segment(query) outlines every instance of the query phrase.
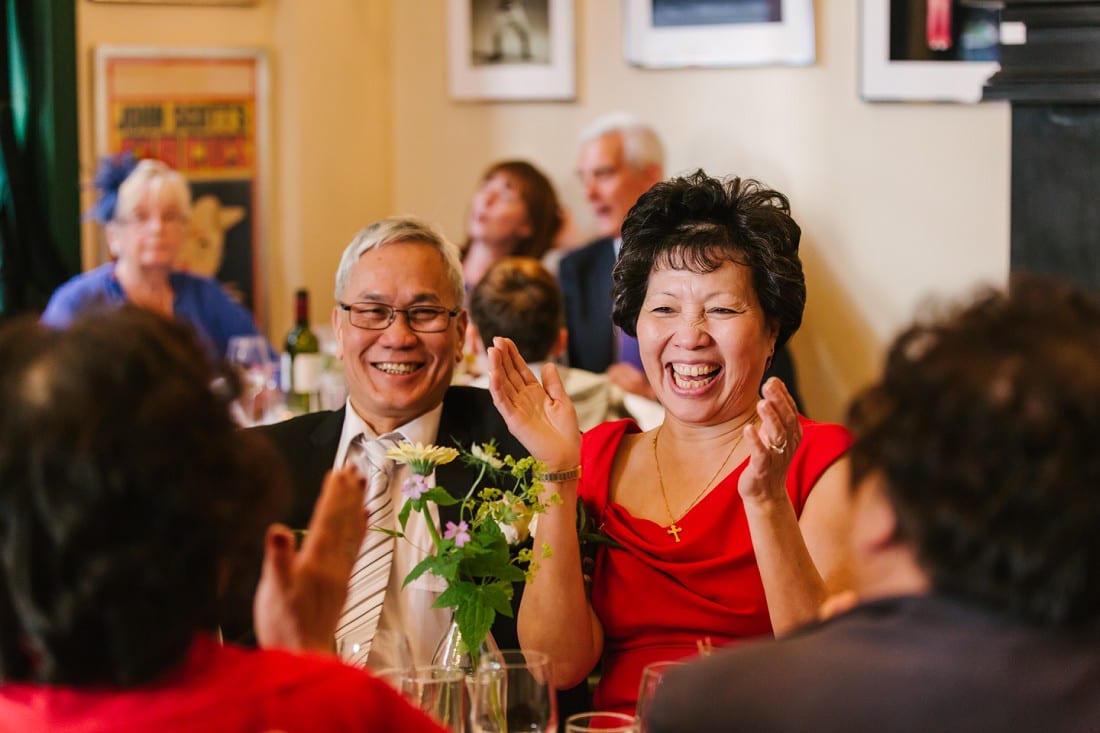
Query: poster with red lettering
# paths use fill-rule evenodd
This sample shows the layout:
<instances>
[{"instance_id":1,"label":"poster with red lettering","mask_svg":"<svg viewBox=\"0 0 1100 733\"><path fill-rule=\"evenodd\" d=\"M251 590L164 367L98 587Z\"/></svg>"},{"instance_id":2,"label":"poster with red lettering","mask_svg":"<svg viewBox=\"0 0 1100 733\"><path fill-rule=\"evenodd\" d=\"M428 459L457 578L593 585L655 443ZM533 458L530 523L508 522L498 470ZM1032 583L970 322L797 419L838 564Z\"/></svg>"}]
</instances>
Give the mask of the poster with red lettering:
<instances>
[{"instance_id":1,"label":"poster with red lettering","mask_svg":"<svg viewBox=\"0 0 1100 733\"><path fill-rule=\"evenodd\" d=\"M266 322L263 268L266 229L267 115L266 103L267 75L265 53L260 49L157 48L103 45L95 51L95 119L96 157L129 151L139 158L158 158L184 174L192 186L192 213L187 239L178 267L218 279L234 297L251 309L261 329Z\"/></svg>"}]
</instances>

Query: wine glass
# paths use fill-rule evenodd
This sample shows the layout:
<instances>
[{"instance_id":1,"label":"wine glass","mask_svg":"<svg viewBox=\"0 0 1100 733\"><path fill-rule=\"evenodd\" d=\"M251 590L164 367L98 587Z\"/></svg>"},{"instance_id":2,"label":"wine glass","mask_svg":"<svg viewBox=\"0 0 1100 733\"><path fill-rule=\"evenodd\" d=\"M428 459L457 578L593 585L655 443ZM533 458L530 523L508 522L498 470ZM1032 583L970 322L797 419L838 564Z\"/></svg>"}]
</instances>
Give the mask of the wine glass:
<instances>
[{"instance_id":1,"label":"wine glass","mask_svg":"<svg viewBox=\"0 0 1100 733\"><path fill-rule=\"evenodd\" d=\"M510 731L530 731L534 733L554 733L557 729L557 711L554 690L550 683L550 663L547 655L534 651L504 650L482 659L473 679L470 722L473 733L506 733Z\"/></svg>"},{"instance_id":2,"label":"wine glass","mask_svg":"<svg viewBox=\"0 0 1100 733\"><path fill-rule=\"evenodd\" d=\"M454 733L465 733L468 714L467 686L465 673L460 669L437 666L421 666L414 668L400 677L399 691L414 705Z\"/></svg>"},{"instance_id":3,"label":"wine glass","mask_svg":"<svg viewBox=\"0 0 1100 733\"><path fill-rule=\"evenodd\" d=\"M666 672L671 669L683 665L682 661L671 660L651 663L645 667L642 674L636 708L636 714L640 724L640 733L646 733L646 717L650 706L657 693Z\"/></svg>"},{"instance_id":4,"label":"wine glass","mask_svg":"<svg viewBox=\"0 0 1100 733\"><path fill-rule=\"evenodd\" d=\"M232 336L227 343L226 361L233 366L238 376L240 387L240 394L236 401L235 416L244 428L265 423L268 405L266 397L270 388L274 386L274 362L265 337L256 335Z\"/></svg>"},{"instance_id":5,"label":"wine glass","mask_svg":"<svg viewBox=\"0 0 1100 733\"><path fill-rule=\"evenodd\" d=\"M370 638L361 638L353 634L340 638L337 643L337 653L346 663L371 670L378 673L384 670L405 674L412 671L414 667L413 654L410 641L404 632L394 629L381 629L375 631Z\"/></svg>"},{"instance_id":6,"label":"wine glass","mask_svg":"<svg viewBox=\"0 0 1100 733\"><path fill-rule=\"evenodd\" d=\"M588 733L592 732L605 733L637 733L641 731L640 722L637 717L622 713L605 711L585 712L572 715L566 721L565 733Z\"/></svg>"}]
</instances>

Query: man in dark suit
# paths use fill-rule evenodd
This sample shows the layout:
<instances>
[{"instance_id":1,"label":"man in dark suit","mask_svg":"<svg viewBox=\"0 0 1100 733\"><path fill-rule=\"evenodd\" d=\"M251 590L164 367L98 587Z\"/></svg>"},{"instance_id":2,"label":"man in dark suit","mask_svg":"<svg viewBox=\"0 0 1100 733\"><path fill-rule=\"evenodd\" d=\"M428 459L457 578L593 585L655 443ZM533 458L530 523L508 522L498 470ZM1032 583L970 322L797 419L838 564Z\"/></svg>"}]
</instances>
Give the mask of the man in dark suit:
<instances>
[{"instance_id":1,"label":"man in dark suit","mask_svg":"<svg viewBox=\"0 0 1100 733\"><path fill-rule=\"evenodd\" d=\"M559 265L559 279L565 300L566 326L569 331L568 356L570 366L607 375L624 390L653 399L653 393L642 370L635 340L614 328L611 321L611 275L620 244L622 222L640 195L663 178L664 151L659 138L652 128L629 116L618 114L598 119L583 133L577 169L586 197L592 208L600 238L563 258Z\"/></svg>"},{"instance_id":2,"label":"man in dark suit","mask_svg":"<svg viewBox=\"0 0 1100 733\"><path fill-rule=\"evenodd\" d=\"M985 293L965 309L908 328L889 351L883 376L854 402L849 419L857 440L851 449L850 540L853 588L862 601L824 622L774 641L745 643L665 674L647 718L652 733L726 731L910 733L932 731L1100 731L1100 499L1098 492L1100 421L1100 300L1044 279L1015 280L1008 293Z\"/></svg>"},{"instance_id":3,"label":"man in dark suit","mask_svg":"<svg viewBox=\"0 0 1100 733\"><path fill-rule=\"evenodd\" d=\"M305 527L325 473L345 461L350 442L362 433L369 439L396 431L409 441L464 447L495 440L502 453L523 456L527 452L512 438L485 390L450 385L454 367L460 359L468 316L463 307L464 291L458 249L428 225L411 218L391 218L376 222L359 233L345 250L336 277L336 306L333 310L332 325L348 388L347 406L339 410L314 413L257 429L274 441L290 467L294 490L293 508L287 520L291 527ZM405 574L424 556L419 547L431 546L427 535L416 536L415 514L407 530L412 541L395 541L389 582L377 629L400 629L410 638L418 663L427 663L450 621L450 611L430 608L443 586L430 574L402 589ZM459 460L437 467L434 482L458 494L470 486L476 474ZM492 632L502 648L518 646L513 619L500 617ZM390 480L390 493L396 508L405 501L399 490L406 471L400 469ZM459 505L439 508L439 521L458 521Z\"/></svg>"},{"instance_id":4,"label":"man in dark suit","mask_svg":"<svg viewBox=\"0 0 1100 733\"><path fill-rule=\"evenodd\" d=\"M637 199L664 176L664 150L657 133L649 126L629 115L617 113L597 119L582 134L577 170L588 201L592 207L600 238L563 257L559 264L558 275L564 298L567 328L569 332L568 359L570 366L608 375L612 381L626 391L652 399L654 395L643 372L636 339L620 332L612 323L612 272L621 244L621 225ZM781 379L800 408L804 407L798 388L794 365L787 344L777 348L764 380L774 375Z\"/></svg>"}]
</instances>

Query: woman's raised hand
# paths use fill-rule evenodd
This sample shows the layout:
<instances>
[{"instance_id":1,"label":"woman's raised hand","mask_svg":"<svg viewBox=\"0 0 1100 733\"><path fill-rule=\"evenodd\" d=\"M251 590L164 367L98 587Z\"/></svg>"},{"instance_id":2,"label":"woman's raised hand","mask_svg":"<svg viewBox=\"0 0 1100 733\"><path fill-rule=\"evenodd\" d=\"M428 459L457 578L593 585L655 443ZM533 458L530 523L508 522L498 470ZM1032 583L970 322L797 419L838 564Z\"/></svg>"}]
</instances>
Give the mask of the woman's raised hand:
<instances>
[{"instance_id":1,"label":"woman's raised hand","mask_svg":"<svg viewBox=\"0 0 1100 733\"><path fill-rule=\"evenodd\" d=\"M786 474L793 455L802 438L802 431L796 404L780 379L773 377L766 381L762 389L762 396L756 407L758 419L744 428L744 440L750 449L750 463L739 479L738 490L744 500L780 500L789 501L785 485Z\"/></svg>"},{"instance_id":2,"label":"woman's raised hand","mask_svg":"<svg viewBox=\"0 0 1100 733\"><path fill-rule=\"evenodd\" d=\"M549 363L543 368L541 385L524 361L514 343L509 339L497 337L489 349L490 390L494 404L506 422L510 431L535 458L545 463L550 471L571 468L579 463L580 435L575 409L565 390L555 366Z\"/></svg>"}]
</instances>

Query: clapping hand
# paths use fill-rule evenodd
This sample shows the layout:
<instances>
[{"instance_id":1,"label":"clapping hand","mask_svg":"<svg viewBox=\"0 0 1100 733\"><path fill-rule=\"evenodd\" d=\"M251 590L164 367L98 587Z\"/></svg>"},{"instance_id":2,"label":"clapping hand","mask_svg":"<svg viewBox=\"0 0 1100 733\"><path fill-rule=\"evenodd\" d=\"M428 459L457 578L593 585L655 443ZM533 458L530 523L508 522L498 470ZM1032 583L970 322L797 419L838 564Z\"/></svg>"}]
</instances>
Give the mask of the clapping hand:
<instances>
[{"instance_id":1,"label":"clapping hand","mask_svg":"<svg viewBox=\"0 0 1100 733\"><path fill-rule=\"evenodd\" d=\"M348 580L367 528L364 506L365 482L353 468L343 468L329 473L326 477L301 548L297 550L293 533L286 525L274 524L268 530L265 539L263 567L255 596L253 613L256 636L259 646L333 652L335 628L346 599Z\"/></svg>"},{"instance_id":2,"label":"clapping hand","mask_svg":"<svg viewBox=\"0 0 1100 733\"><path fill-rule=\"evenodd\" d=\"M796 404L780 379L773 377L766 381L761 391L763 396L756 405L757 419L744 427L744 440L750 449L750 462L738 481L738 490L744 500L788 500L785 485L787 471L794 453L803 436Z\"/></svg>"},{"instance_id":3,"label":"clapping hand","mask_svg":"<svg viewBox=\"0 0 1100 733\"><path fill-rule=\"evenodd\" d=\"M565 390L556 368L553 364L544 365L541 385L521 356L515 344L509 339L497 337L489 349L490 389L494 404L506 422L510 431L535 458L545 463L551 471L574 467L579 463L580 433L575 409Z\"/></svg>"}]
</instances>

